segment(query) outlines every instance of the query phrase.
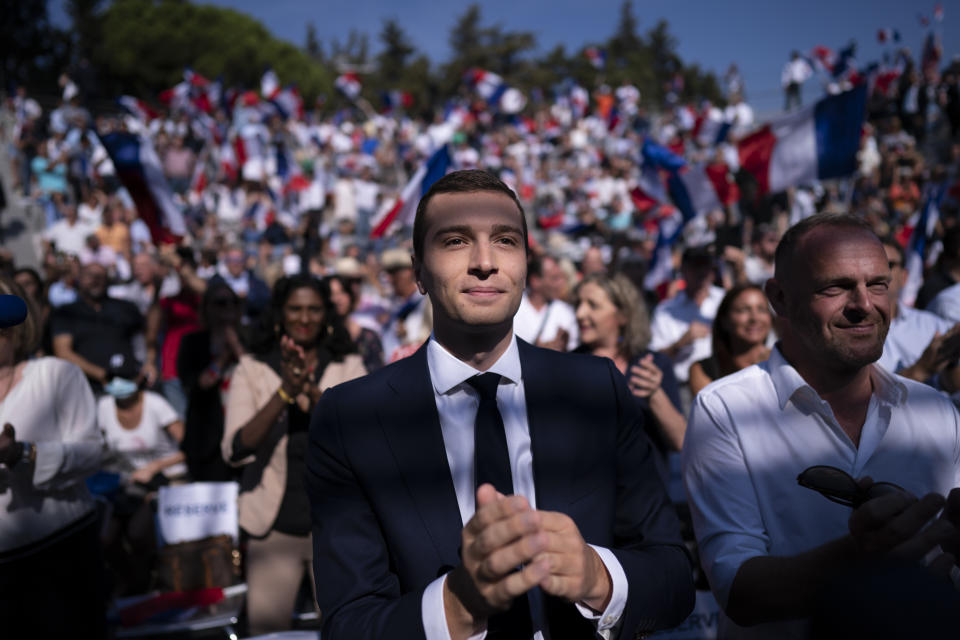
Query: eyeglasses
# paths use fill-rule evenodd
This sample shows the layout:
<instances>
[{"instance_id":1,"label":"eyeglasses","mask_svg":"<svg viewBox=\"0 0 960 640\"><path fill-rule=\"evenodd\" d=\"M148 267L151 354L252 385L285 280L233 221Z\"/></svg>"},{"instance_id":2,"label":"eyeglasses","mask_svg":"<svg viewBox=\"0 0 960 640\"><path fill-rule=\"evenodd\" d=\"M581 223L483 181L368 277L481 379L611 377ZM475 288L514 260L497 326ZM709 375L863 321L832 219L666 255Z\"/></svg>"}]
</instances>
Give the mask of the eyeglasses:
<instances>
[{"instance_id":1,"label":"eyeglasses","mask_svg":"<svg viewBox=\"0 0 960 640\"><path fill-rule=\"evenodd\" d=\"M806 488L816 491L831 501L849 507L855 508L872 499L892 493L910 493L895 483L884 482L877 482L864 489L854 478L844 471L835 467L824 465L817 465L805 469L797 478L798 484Z\"/></svg>"}]
</instances>

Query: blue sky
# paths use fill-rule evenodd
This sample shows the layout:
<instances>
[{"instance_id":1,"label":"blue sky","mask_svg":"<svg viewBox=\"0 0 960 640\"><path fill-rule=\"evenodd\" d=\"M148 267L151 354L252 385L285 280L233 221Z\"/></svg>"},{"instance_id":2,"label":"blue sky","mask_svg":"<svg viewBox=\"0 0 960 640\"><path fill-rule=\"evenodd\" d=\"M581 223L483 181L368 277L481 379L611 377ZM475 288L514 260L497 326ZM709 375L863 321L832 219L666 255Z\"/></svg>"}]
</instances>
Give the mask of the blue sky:
<instances>
[{"instance_id":1,"label":"blue sky","mask_svg":"<svg viewBox=\"0 0 960 640\"><path fill-rule=\"evenodd\" d=\"M818 43L838 50L852 38L858 42L858 59L862 62L880 58L882 50L875 37L879 28L898 28L903 44L919 55L925 31L918 22L917 13L932 14L934 0L808 0L802 3L765 0L634 0L633 8L641 34L662 18L668 21L684 60L722 75L731 62L737 62L744 76L749 100L761 114L775 111L783 101L779 86L780 69L793 48L806 51ZM307 22L314 22L321 42L327 45L334 37L344 41L351 28L368 33L375 53L378 47L377 36L385 18L396 18L419 50L438 64L450 56L447 36L455 20L470 3L458 1L414 0L214 0L211 4L232 8L256 17L275 35L302 46ZM600 43L612 34L618 21L621 0L489 0L480 2L484 24L499 23L508 29L530 31L536 35L540 53L562 42L569 53L588 43ZM944 1L946 15L940 29L946 59L960 52L960 3ZM811 82L805 89L805 99L820 92Z\"/></svg>"}]
</instances>

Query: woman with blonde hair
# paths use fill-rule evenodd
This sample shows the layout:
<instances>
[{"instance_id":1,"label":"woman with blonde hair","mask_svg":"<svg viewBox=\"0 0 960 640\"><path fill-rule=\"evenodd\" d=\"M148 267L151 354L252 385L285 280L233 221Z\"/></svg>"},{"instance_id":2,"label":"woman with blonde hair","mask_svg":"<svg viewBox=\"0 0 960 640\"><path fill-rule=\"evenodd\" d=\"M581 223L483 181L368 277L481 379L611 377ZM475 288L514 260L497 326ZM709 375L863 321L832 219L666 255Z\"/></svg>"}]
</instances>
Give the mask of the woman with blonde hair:
<instances>
[{"instance_id":1,"label":"woman with blonde hair","mask_svg":"<svg viewBox=\"0 0 960 640\"><path fill-rule=\"evenodd\" d=\"M668 451L680 451L687 423L681 413L678 387L669 358L663 354L652 352L647 348L650 338L649 316L645 304L636 288L626 276L619 274L612 275L594 274L584 278L576 288L576 311L581 343L576 351L610 358L627 378L628 386L645 418L644 426L660 454L661 462L665 461Z\"/></svg>"},{"instance_id":2,"label":"woman with blonde hair","mask_svg":"<svg viewBox=\"0 0 960 640\"><path fill-rule=\"evenodd\" d=\"M0 469L0 611L4 611L4 637L55 637L73 635L80 628L93 637L105 636L105 596L96 507L83 479L98 470L103 442L96 426L96 410L92 392L81 369L65 361L50 357L30 359L40 338L39 316L32 303L16 284L0 277L0 303L7 326L0 327ZM15 325L12 311L26 304L26 319Z\"/></svg>"}]
</instances>

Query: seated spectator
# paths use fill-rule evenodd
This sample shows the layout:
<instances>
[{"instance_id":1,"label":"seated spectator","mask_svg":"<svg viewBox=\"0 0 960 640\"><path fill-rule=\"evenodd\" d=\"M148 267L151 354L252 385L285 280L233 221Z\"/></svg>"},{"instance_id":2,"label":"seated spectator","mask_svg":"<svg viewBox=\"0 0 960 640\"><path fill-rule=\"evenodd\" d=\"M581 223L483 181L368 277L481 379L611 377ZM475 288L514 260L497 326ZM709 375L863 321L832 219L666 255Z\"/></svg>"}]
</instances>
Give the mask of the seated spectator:
<instances>
[{"instance_id":1,"label":"seated spectator","mask_svg":"<svg viewBox=\"0 0 960 640\"><path fill-rule=\"evenodd\" d=\"M103 470L120 475L119 491L113 498L113 508L104 545L108 563L114 574L114 595L144 594L148 590L156 553L152 502L155 490L173 480L183 480L186 476L185 456L178 448L184 437L184 425L174 409L161 395L140 389L136 381L137 367L128 367L124 370L110 372L112 377L104 387L105 394L98 400L97 423L104 437L106 448Z\"/></svg>"},{"instance_id":2,"label":"seated spectator","mask_svg":"<svg viewBox=\"0 0 960 640\"><path fill-rule=\"evenodd\" d=\"M647 347L650 331L646 306L633 284L622 273L611 276L595 274L585 278L576 289L577 302L576 311L581 343L575 351L610 358L627 378L629 388L636 400L648 435L660 454L661 472L666 477L666 457L668 452L681 450L687 422L681 412L679 391L670 360L663 354L650 351Z\"/></svg>"},{"instance_id":3,"label":"seated spectator","mask_svg":"<svg viewBox=\"0 0 960 640\"><path fill-rule=\"evenodd\" d=\"M122 206L118 201L114 201L104 208L101 223L95 232L102 245L112 248L117 254L129 260L132 254L131 247L130 231L126 223L122 218Z\"/></svg>"},{"instance_id":4,"label":"seated spectator","mask_svg":"<svg viewBox=\"0 0 960 640\"><path fill-rule=\"evenodd\" d=\"M377 332L368 327L361 326L351 315L356 309L358 301L357 296L357 289L351 279L341 275L332 275L325 281L329 288L331 300L337 313L344 319L344 323L362 358L365 369L370 373L384 366L384 357L381 340Z\"/></svg>"},{"instance_id":5,"label":"seated spectator","mask_svg":"<svg viewBox=\"0 0 960 640\"><path fill-rule=\"evenodd\" d=\"M56 222L41 234L48 250L78 256L82 254L86 247L87 238L96 232L96 228L89 225L78 218L76 207L71 204L63 204L59 208L64 218Z\"/></svg>"},{"instance_id":6,"label":"seated spectator","mask_svg":"<svg viewBox=\"0 0 960 640\"><path fill-rule=\"evenodd\" d=\"M528 265L527 285L514 321L514 331L518 337L532 344L548 347L562 351L571 350L580 344L574 307L564 299L555 297L557 293L556 281L565 277L557 260L550 256L532 259Z\"/></svg>"},{"instance_id":7,"label":"seated spectator","mask_svg":"<svg viewBox=\"0 0 960 640\"><path fill-rule=\"evenodd\" d=\"M684 251L681 263L681 272L686 287L673 297L660 303L655 309L651 323L651 334L650 349L662 352L673 360L675 377L681 383L688 382L690 366L695 362L711 355L710 329L719 305L724 295L724 290L713 285L714 271L714 258L712 252L704 247L690 247Z\"/></svg>"},{"instance_id":8,"label":"seated spectator","mask_svg":"<svg viewBox=\"0 0 960 640\"><path fill-rule=\"evenodd\" d=\"M29 359L41 334L36 311L27 298L27 319L19 325L0 329L0 449L0 591L0 608L5 612L3 636L11 638L70 637L80 629L91 637L106 637L103 572L97 511L83 479L98 469L103 444L96 426L95 402L80 368L56 358ZM22 291L12 282L0 280L0 294L24 296Z\"/></svg>"},{"instance_id":9,"label":"seated spectator","mask_svg":"<svg viewBox=\"0 0 960 640\"><path fill-rule=\"evenodd\" d=\"M263 310L268 306L270 298L270 289L262 279L258 278L246 264L246 255L241 247L235 246L227 250L223 260L223 265L216 275L209 280L210 285L216 282L224 282L238 295L243 304L243 324L249 325L255 322Z\"/></svg>"},{"instance_id":10,"label":"seated spectator","mask_svg":"<svg viewBox=\"0 0 960 640\"><path fill-rule=\"evenodd\" d=\"M890 317L889 293L890 271L881 242L861 218L839 214L816 214L789 229L776 251L775 274L765 289L777 315L780 340L766 361L721 379L701 392L694 401L683 451L683 474L702 562L714 594L726 614L719 633L726 638L808 638L808 620L824 587L845 572L892 556L918 562L941 543L952 549L960 540L960 492L950 492L960 481L960 415L947 397L926 386L891 374L874 364L881 356ZM896 484L903 489L875 498L852 510L796 483L799 473L816 465L829 465L861 480L855 485L862 492L872 484L865 477ZM936 553L931 566L946 571L956 559ZM894 614L909 620L914 611L903 609ZM946 505L945 517L925 526Z\"/></svg>"},{"instance_id":11,"label":"seated spectator","mask_svg":"<svg viewBox=\"0 0 960 640\"><path fill-rule=\"evenodd\" d=\"M951 286L943 290L932 302L928 311L912 308L899 301L901 291L908 278L903 248L891 237L882 242L891 272L890 292L891 304L891 321L882 356L877 362L887 370L920 382L932 381L933 377L940 374L940 382L946 382L957 376L956 363L960 350L960 314L949 314L947 302ZM945 313L945 318L938 315L935 310Z\"/></svg>"},{"instance_id":12,"label":"seated spectator","mask_svg":"<svg viewBox=\"0 0 960 640\"><path fill-rule=\"evenodd\" d=\"M179 343L176 373L187 399L183 448L191 478L196 481L221 481L233 479L235 474L222 458L220 444L223 436L225 401L235 367L246 351L239 338L239 327L241 310L239 297L224 283L216 283L206 288L200 310L201 328L184 334Z\"/></svg>"},{"instance_id":13,"label":"seated spectator","mask_svg":"<svg viewBox=\"0 0 960 640\"><path fill-rule=\"evenodd\" d=\"M136 360L133 349L133 337L143 329L143 318L136 306L129 302L108 297L106 288L107 276L106 270L100 264L92 263L81 268L77 286L79 300L56 310L52 316L51 327L55 355L80 367L88 377L96 392L109 380L108 371L131 366Z\"/></svg>"},{"instance_id":14,"label":"seated spectator","mask_svg":"<svg viewBox=\"0 0 960 640\"><path fill-rule=\"evenodd\" d=\"M712 381L763 361L769 357L770 351L767 344L772 322L769 305L762 289L758 285L748 284L735 287L726 294L720 304L711 330L712 356L692 364L690 370L690 391L696 395Z\"/></svg>"}]
</instances>

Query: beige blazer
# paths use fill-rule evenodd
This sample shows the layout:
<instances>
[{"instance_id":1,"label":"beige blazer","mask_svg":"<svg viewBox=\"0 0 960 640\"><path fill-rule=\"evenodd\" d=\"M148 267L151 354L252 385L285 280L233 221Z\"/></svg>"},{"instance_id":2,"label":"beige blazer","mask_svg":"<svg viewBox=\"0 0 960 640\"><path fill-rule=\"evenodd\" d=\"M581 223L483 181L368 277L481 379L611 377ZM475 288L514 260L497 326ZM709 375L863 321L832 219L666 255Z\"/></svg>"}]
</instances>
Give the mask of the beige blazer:
<instances>
[{"instance_id":1,"label":"beige blazer","mask_svg":"<svg viewBox=\"0 0 960 640\"><path fill-rule=\"evenodd\" d=\"M240 526L253 536L264 536L269 532L277 516L285 489L287 473L287 459L286 410L282 414L253 454L239 460L232 460L233 442L236 434L270 399L281 383L281 379L270 366L248 355L244 355L240 360L231 379L226 408L224 434L221 444L222 454L227 463L236 466L255 465L244 470L239 498L238 516ZM318 386L323 390L349 380L366 375L360 355L350 354L341 362L331 362L325 369Z\"/></svg>"}]
</instances>

